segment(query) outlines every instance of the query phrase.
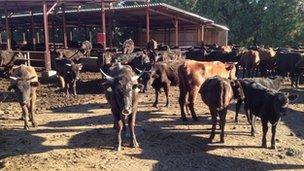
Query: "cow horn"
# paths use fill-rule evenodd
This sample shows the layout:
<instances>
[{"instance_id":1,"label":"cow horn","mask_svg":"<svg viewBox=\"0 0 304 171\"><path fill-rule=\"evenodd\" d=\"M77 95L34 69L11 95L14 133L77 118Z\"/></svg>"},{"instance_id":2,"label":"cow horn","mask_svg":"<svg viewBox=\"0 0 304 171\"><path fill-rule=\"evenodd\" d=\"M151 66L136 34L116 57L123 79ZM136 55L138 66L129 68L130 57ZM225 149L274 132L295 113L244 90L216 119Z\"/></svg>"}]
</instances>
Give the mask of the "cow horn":
<instances>
[{"instance_id":1,"label":"cow horn","mask_svg":"<svg viewBox=\"0 0 304 171\"><path fill-rule=\"evenodd\" d=\"M107 81L111 83L114 81L114 78L108 75L104 72L103 71L101 68L100 70L103 76L104 75L105 76Z\"/></svg>"},{"instance_id":2,"label":"cow horn","mask_svg":"<svg viewBox=\"0 0 304 171\"><path fill-rule=\"evenodd\" d=\"M70 66L72 65L67 63L66 66Z\"/></svg>"},{"instance_id":3,"label":"cow horn","mask_svg":"<svg viewBox=\"0 0 304 171\"><path fill-rule=\"evenodd\" d=\"M132 79L132 81L136 81L137 80L145 73L145 69L139 73L139 75L134 76L130 79ZM140 70L139 69L139 71L140 71Z\"/></svg>"},{"instance_id":4,"label":"cow horn","mask_svg":"<svg viewBox=\"0 0 304 171\"><path fill-rule=\"evenodd\" d=\"M35 76L33 76L27 79L27 81L29 81L37 77Z\"/></svg>"},{"instance_id":5,"label":"cow horn","mask_svg":"<svg viewBox=\"0 0 304 171\"><path fill-rule=\"evenodd\" d=\"M10 76L9 78L15 81L17 81L19 78L18 77Z\"/></svg>"}]
</instances>

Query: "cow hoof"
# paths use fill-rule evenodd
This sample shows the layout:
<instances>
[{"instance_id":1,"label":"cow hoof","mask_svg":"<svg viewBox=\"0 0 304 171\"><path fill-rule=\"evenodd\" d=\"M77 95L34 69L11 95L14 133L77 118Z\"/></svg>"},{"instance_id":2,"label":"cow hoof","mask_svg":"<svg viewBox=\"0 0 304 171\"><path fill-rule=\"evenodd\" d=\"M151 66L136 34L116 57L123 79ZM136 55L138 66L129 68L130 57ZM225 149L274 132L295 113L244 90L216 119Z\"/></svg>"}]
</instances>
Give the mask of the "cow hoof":
<instances>
[{"instance_id":1,"label":"cow hoof","mask_svg":"<svg viewBox=\"0 0 304 171\"><path fill-rule=\"evenodd\" d=\"M235 123L239 123L238 119L235 119Z\"/></svg>"},{"instance_id":2,"label":"cow hoof","mask_svg":"<svg viewBox=\"0 0 304 171\"><path fill-rule=\"evenodd\" d=\"M138 148L139 146L140 145L136 142L134 142L130 144L130 147L134 148Z\"/></svg>"},{"instance_id":3,"label":"cow hoof","mask_svg":"<svg viewBox=\"0 0 304 171\"><path fill-rule=\"evenodd\" d=\"M166 104L165 107L170 107L171 105L170 104Z\"/></svg>"},{"instance_id":4,"label":"cow hoof","mask_svg":"<svg viewBox=\"0 0 304 171\"><path fill-rule=\"evenodd\" d=\"M29 130L29 126L24 126L25 131L26 130Z\"/></svg>"},{"instance_id":5,"label":"cow hoof","mask_svg":"<svg viewBox=\"0 0 304 171\"><path fill-rule=\"evenodd\" d=\"M35 122L33 122L32 125L33 127L37 127L39 125Z\"/></svg>"},{"instance_id":6,"label":"cow hoof","mask_svg":"<svg viewBox=\"0 0 304 171\"><path fill-rule=\"evenodd\" d=\"M263 148L267 148L266 142L265 144L263 143L261 147Z\"/></svg>"},{"instance_id":7,"label":"cow hoof","mask_svg":"<svg viewBox=\"0 0 304 171\"><path fill-rule=\"evenodd\" d=\"M275 145L271 145L271 149L276 149L276 146Z\"/></svg>"},{"instance_id":8,"label":"cow hoof","mask_svg":"<svg viewBox=\"0 0 304 171\"><path fill-rule=\"evenodd\" d=\"M224 140L220 140L220 143L225 143L225 141Z\"/></svg>"},{"instance_id":9,"label":"cow hoof","mask_svg":"<svg viewBox=\"0 0 304 171\"><path fill-rule=\"evenodd\" d=\"M122 150L121 146L118 147L114 150L118 152Z\"/></svg>"},{"instance_id":10,"label":"cow hoof","mask_svg":"<svg viewBox=\"0 0 304 171\"><path fill-rule=\"evenodd\" d=\"M151 106L153 107L157 107L157 103L155 103Z\"/></svg>"},{"instance_id":11,"label":"cow hoof","mask_svg":"<svg viewBox=\"0 0 304 171\"><path fill-rule=\"evenodd\" d=\"M251 136L255 137L257 135L253 132L251 132Z\"/></svg>"},{"instance_id":12,"label":"cow hoof","mask_svg":"<svg viewBox=\"0 0 304 171\"><path fill-rule=\"evenodd\" d=\"M181 121L187 121L189 120L185 117L180 118L183 120Z\"/></svg>"}]
</instances>

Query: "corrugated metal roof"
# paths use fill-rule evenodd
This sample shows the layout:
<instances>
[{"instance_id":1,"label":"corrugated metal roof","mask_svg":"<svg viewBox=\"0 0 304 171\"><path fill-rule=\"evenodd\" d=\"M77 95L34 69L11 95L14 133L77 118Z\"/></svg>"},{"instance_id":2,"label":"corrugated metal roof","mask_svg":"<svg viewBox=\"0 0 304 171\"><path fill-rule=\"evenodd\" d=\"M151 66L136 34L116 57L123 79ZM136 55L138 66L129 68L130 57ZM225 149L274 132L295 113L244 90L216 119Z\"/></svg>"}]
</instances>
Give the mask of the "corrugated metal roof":
<instances>
[{"instance_id":1,"label":"corrugated metal roof","mask_svg":"<svg viewBox=\"0 0 304 171\"><path fill-rule=\"evenodd\" d=\"M229 31L229 28L225 26L217 24L215 24L213 20L203 17L199 15L170 5L163 3L152 3L154 4L149 4L149 7L154 8L160 7L165 8L172 11L181 13L190 17L192 17L203 22L210 22L212 26L217 27L221 29ZM145 8L148 6L145 4L141 4L143 5L124 6L119 6L113 7L110 9L105 9L108 10L121 10L126 9L124 10L130 9ZM96 12L101 10L101 8L91 8L89 9L80 9L79 12L92 12ZM15 14L11 16L12 18L25 17L30 17L31 15L29 14ZM67 10L66 13L74 13L78 12L77 10ZM40 13L34 13L33 15L36 16L40 16L44 14ZM5 18L5 16L2 16L2 18ZM61 11L57 12L60 13L61 13Z\"/></svg>"}]
</instances>

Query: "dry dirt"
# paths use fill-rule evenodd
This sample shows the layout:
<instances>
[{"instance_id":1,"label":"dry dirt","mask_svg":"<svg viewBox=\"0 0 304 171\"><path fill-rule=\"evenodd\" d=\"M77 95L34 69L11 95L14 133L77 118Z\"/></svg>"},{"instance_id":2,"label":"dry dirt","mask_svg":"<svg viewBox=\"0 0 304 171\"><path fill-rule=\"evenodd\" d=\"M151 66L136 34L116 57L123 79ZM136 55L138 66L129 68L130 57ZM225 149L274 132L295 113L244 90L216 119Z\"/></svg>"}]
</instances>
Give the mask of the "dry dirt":
<instances>
[{"instance_id":1,"label":"dry dirt","mask_svg":"<svg viewBox=\"0 0 304 171\"><path fill-rule=\"evenodd\" d=\"M28 131L23 130L23 123L20 119L21 113L19 105L15 102L13 93L5 92L10 81L2 79L0 85L0 170L128 170L276 170L283 169L304 170L304 89L292 90L285 90L300 94L300 98L295 103L290 105L290 113L283 118L277 130L277 150L261 149L261 123L257 122L258 133L256 137L250 137L250 128L243 113L240 116L240 121L237 125L234 121L233 103L227 117L225 144L219 143L219 134L217 134L213 143L207 142L211 126L210 113L199 98L196 103L196 110L200 119L197 123L189 119L186 123L180 120L178 101L178 88L174 87L171 94L172 106L168 108L164 108L164 92L160 97L160 108L151 108L154 98L153 92L141 95L136 129L140 148L130 148L128 139L124 139L124 146L121 152L114 151L113 147L116 143L115 130L113 130L113 122L109 107L102 92L98 73L82 73L82 81L79 85L79 96L67 98L62 96L55 84L43 84L39 87L36 118L39 124L39 128L32 128ZM270 130L267 144L270 146Z\"/></svg>"}]
</instances>

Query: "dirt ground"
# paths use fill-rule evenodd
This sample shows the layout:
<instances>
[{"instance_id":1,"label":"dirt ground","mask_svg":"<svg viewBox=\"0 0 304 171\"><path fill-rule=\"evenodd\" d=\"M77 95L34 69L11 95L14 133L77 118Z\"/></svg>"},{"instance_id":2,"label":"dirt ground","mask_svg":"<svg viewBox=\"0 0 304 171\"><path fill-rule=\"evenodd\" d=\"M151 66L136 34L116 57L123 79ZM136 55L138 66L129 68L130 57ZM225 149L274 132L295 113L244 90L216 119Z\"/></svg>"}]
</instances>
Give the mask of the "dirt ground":
<instances>
[{"instance_id":1,"label":"dirt ground","mask_svg":"<svg viewBox=\"0 0 304 171\"><path fill-rule=\"evenodd\" d=\"M38 91L37 114L38 128L32 128L28 131L23 130L23 121L20 120L21 112L19 105L14 101L14 94L6 92L10 81L2 79L0 85L0 170L140 170L277 170L281 169L304 170L304 89L292 90L284 90L301 95L295 103L290 105L290 113L283 118L277 129L277 150L261 149L261 123L257 122L258 133L256 137L250 137L250 128L242 111L239 124L234 123L234 104L232 104L227 116L225 144L219 143L219 134L217 134L213 143L208 142L211 125L211 118L208 110L199 97L196 103L196 110L200 120L196 123L190 119L186 122L181 121L178 103L178 87L173 87L171 94L172 107L167 108L163 107L165 103L164 93L160 94L160 108L151 107L154 100L154 95L151 90L148 94L140 94L140 101L136 131L140 148L130 148L128 139L123 139L124 145L122 152L117 152L112 149L116 143L116 137L110 110L102 91L99 78L101 77L99 73L82 73L82 80L79 84L79 96L67 98L61 94L55 84L42 84ZM270 140L271 130L268 135L268 146L270 146Z\"/></svg>"}]
</instances>

